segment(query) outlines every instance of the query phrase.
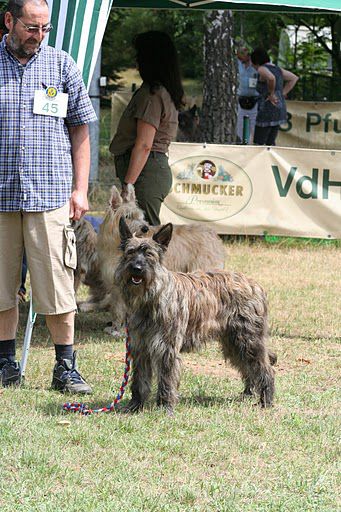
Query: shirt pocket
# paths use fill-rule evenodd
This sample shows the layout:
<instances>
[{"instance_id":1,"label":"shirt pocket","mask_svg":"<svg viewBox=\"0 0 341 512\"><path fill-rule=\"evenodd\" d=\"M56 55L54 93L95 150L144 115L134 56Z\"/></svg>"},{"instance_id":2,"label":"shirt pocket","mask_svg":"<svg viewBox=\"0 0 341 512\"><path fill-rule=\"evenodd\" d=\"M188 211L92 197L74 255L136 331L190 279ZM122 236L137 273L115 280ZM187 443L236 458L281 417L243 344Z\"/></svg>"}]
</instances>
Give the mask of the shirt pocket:
<instances>
[{"instance_id":1,"label":"shirt pocket","mask_svg":"<svg viewBox=\"0 0 341 512\"><path fill-rule=\"evenodd\" d=\"M65 245L64 262L65 266L72 269L76 269L77 265L77 257L76 242L76 238L74 230L70 225L64 227L64 235L66 243Z\"/></svg>"}]
</instances>

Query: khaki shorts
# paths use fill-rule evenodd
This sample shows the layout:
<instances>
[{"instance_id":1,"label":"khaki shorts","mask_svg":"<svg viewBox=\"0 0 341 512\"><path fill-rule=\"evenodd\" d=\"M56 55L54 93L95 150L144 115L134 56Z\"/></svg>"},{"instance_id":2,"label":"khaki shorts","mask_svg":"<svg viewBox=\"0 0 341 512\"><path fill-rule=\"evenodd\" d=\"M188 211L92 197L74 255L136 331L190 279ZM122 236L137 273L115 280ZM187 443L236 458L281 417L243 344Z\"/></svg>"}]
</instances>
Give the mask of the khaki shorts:
<instances>
[{"instance_id":1,"label":"khaki shorts","mask_svg":"<svg viewBox=\"0 0 341 512\"><path fill-rule=\"evenodd\" d=\"M44 212L0 212L0 312L13 308L17 302L17 295L21 282L21 274L23 251L25 247L31 285L34 311L39 314L50 315L66 313L76 310L76 304L73 284L74 272L77 262L75 236L69 220L69 202L61 208Z\"/></svg>"}]
</instances>

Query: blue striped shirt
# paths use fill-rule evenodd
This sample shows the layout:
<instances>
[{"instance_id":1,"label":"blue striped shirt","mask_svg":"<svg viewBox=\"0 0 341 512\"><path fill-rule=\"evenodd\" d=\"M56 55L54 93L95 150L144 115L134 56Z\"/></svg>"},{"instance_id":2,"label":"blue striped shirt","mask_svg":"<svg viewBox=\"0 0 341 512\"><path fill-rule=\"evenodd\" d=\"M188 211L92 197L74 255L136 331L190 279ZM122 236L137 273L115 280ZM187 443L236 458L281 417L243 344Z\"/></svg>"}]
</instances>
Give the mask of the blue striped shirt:
<instances>
[{"instance_id":1,"label":"blue striped shirt","mask_svg":"<svg viewBox=\"0 0 341 512\"><path fill-rule=\"evenodd\" d=\"M72 189L72 178L73 174L70 139L67 126L83 125L96 120L96 116L83 82L81 74L72 58L65 52L43 45L35 55L24 66L10 54L6 47L6 35L0 43L0 211L44 211L61 207L69 200ZM35 91L40 90L53 85L57 90L68 94L67 118L33 114L33 104Z\"/></svg>"}]
</instances>

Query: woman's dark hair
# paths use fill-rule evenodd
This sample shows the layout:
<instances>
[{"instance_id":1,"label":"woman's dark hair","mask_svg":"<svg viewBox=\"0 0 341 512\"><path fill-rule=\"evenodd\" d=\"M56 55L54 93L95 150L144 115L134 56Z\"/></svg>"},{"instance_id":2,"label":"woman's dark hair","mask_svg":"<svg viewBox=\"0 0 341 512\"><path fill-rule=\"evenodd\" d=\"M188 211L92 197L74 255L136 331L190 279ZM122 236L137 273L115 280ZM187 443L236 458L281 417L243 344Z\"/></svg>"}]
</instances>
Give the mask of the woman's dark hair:
<instances>
[{"instance_id":1,"label":"woman's dark hair","mask_svg":"<svg viewBox=\"0 0 341 512\"><path fill-rule=\"evenodd\" d=\"M5 14L4 12L0 12L0 41L1 39L1 33L6 33L4 32L8 30L7 29L5 25L4 18Z\"/></svg>"},{"instance_id":2,"label":"woman's dark hair","mask_svg":"<svg viewBox=\"0 0 341 512\"><path fill-rule=\"evenodd\" d=\"M152 93L158 86L163 85L169 93L177 109L179 109L183 104L184 91L181 83L180 72L177 53L174 45L171 39L166 33L159 31L149 31L137 35L134 39L133 43L136 51L136 58L140 75L144 82L148 83Z\"/></svg>"},{"instance_id":3,"label":"woman's dark hair","mask_svg":"<svg viewBox=\"0 0 341 512\"><path fill-rule=\"evenodd\" d=\"M268 54L265 50L264 48L258 47L259 48L255 48L251 54L251 59L252 63L258 65L262 65L270 61L270 58Z\"/></svg>"}]
</instances>

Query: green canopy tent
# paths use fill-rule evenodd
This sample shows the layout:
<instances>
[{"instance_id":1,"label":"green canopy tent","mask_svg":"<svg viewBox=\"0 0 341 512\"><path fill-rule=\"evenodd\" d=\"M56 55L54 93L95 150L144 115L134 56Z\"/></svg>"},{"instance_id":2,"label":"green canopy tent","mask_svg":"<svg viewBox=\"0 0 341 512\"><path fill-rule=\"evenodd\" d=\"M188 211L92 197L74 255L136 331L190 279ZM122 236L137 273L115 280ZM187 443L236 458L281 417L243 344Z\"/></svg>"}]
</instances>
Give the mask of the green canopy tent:
<instances>
[{"instance_id":1,"label":"green canopy tent","mask_svg":"<svg viewBox=\"0 0 341 512\"><path fill-rule=\"evenodd\" d=\"M311 13L315 11L321 13L341 13L341 0L285 0L284 3L278 0L249 0L245 1L233 0L228 1L224 0L154 0L113 0L113 7L156 8L162 9L165 8L171 9L175 8L192 9L223 9L256 11L275 12L286 13L290 12Z\"/></svg>"}]
</instances>

